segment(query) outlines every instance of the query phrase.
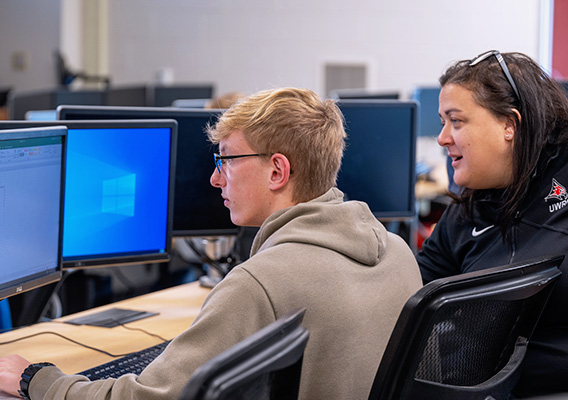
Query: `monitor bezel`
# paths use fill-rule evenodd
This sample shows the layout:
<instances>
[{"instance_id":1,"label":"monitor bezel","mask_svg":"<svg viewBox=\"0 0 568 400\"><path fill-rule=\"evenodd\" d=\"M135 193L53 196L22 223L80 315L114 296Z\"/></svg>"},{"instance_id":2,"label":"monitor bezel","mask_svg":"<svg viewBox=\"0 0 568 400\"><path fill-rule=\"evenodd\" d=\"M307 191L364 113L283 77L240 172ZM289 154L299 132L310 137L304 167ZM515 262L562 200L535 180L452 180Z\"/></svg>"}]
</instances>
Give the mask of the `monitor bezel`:
<instances>
[{"instance_id":1,"label":"monitor bezel","mask_svg":"<svg viewBox=\"0 0 568 400\"><path fill-rule=\"evenodd\" d=\"M343 114L343 109L347 108L370 107L374 107L384 109L409 109L411 113L411 141L413 144L409 158L410 164L410 174L408 183L409 189L409 206L405 210L395 211L381 211L375 210L369 205L374 216L378 219L386 221L395 220L409 220L416 217L417 213L416 206L415 188L416 180L416 146L419 122L419 105L416 101L410 100L393 100L371 99L346 99L344 100L337 100L336 103ZM341 169L339 170L338 177L341 173ZM349 131L348 133L348 141L349 139Z\"/></svg>"},{"instance_id":2,"label":"monitor bezel","mask_svg":"<svg viewBox=\"0 0 568 400\"><path fill-rule=\"evenodd\" d=\"M61 137L62 143L60 182L59 218L57 261L57 265L48 271L41 273L35 273L10 282L5 282L5 287L0 286L0 300L6 298L51 284L60 281L62 277L62 251L63 219L65 184L66 158L67 128L61 124L55 126L7 129L0 131L0 141L18 139L22 139L36 137Z\"/></svg>"},{"instance_id":3,"label":"monitor bezel","mask_svg":"<svg viewBox=\"0 0 568 400\"><path fill-rule=\"evenodd\" d=\"M70 105L61 105L56 108L57 119L67 121L68 115L92 116L96 116L97 120L104 118L105 115L111 115L115 113L120 113L121 117L131 114L134 118L143 114L147 114L156 115L156 118L174 118L178 114L180 118L189 116L204 117L213 117L221 115L225 110L221 109L209 109L166 107L150 107L128 106L92 106ZM244 228L233 224L233 226L222 229L210 229L172 230L173 237L208 237L231 236L240 236ZM70 120L75 121L75 119Z\"/></svg>"},{"instance_id":4,"label":"monitor bezel","mask_svg":"<svg viewBox=\"0 0 568 400\"><path fill-rule=\"evenodd\" d=\"M35 127L61 125L69 129L126 128L167 128L171 130L169 175L168 202L165 250L163 253L159 252L140 254L126 254L105 256L101 255L81 258L63 258L62 270L75 269L83 269L127 265L169 262L173 256L172 230L173 224L173 200L177 145L177 121L170 119L145 119L143 120L85 120L55 121L0 121L0 132L2 132L2 126L31 126Z\"/></svg>"}]
</instances>

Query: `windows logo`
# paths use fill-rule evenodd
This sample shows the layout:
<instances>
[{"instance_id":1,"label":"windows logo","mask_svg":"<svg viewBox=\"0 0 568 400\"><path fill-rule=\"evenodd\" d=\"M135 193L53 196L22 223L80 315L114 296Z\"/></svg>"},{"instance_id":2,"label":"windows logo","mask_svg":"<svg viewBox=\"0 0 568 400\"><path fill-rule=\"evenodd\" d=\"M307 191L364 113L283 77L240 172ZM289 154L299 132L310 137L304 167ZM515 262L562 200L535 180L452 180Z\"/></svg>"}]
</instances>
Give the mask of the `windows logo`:
<instances>
[{"instance_id":1,"label":"windows logo","mask_svg":"<svg viewBox=\"0 0 568 400\"><path fill-rule=\"evenodd\" d=\"M102 199L101 210L103 213L107 213L128 216L134 216L135 212L136 174L129 174L118 178L107 179L102 182Z\"/></svg>"}]
</instances>

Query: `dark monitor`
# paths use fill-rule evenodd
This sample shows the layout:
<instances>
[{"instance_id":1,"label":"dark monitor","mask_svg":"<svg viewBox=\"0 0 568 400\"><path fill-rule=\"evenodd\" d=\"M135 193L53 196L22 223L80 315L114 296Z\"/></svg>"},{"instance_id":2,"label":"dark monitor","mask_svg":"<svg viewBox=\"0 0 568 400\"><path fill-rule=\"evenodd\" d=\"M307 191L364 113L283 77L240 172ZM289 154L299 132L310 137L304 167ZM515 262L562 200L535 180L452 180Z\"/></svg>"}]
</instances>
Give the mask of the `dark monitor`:
<instances>
[{"instance_id":1,"label":"dark monitor","mask_svg":"<svg viewBox=\"0 0 568 400\"><path fill-rule=\"evenodd\" d=\"M105 92L100 90L70 90L62 88L50 88L46 89L11 91L8 96L7 105L10 120L25 120L27 111L42 110L53 110L59 105L67 104L90 105L105 105Z\"/></svg>"},{"instance_id":2,"label":"dark monitor","mask_svg":"<svg viewBox=\"0 0 568 400\"><path fill-rule=\"evenodd\" d=\"M146 93L146 85L135 85L133 86L111 86L107 89L106 96L106 101L105 105L110 106L147 106Z\"/></svg>"},{"instance_id":3,"label":"dark monitor","mask_svg":"<svg viewBox=\"0 0 568 400\"><path fill-rule=\"evenodd\" d=\"M53 92L50 88L49 90L35 90L11 91L8 95L7 103L8 117L12 120L21 120L25 119L26 112L33 110L43 110L54 109L53 100Z\"/></svg>"},{"instance_id":4,"label":"dark monitor","mask_svg":"<svg viewBox=\"0 0 568 400\"><path fill-rule=\"evenodd\" d=\"M351 100L355 99L364 100L374 99L391 100L395 100L399 99L400 94L398 92L382 91L372 91L364 89L338 89L331 92L330 98L334 99L343 100Z\"/></svg>"},{"instance_id":5,"label":"dark monitor","mask_svg":"<svg viewBox=\"0 0 568 400\"><path fill-rule=\"evenodd\" d=\"M200 85L196 84L192 85L150 86L148 89L148 95L147 106L167 107L172 106L174 101L180 99L212 99L214 94L214 89L213 85L207 84Z\"/></svg>"},{"instance_id":6,"label":"dark monitor","mask_svg":"<svg viewBox=\"0 0 568 400\"><path fill-rule=\"evenodd\" d=\"M229 210L225 207L219 189L210 185L210 177L214 170L213 154L215 150L207 138L204 129L207 124L214 124L222 112L221 110L144 107L97 107L63 106L58 108L58 117L63 120L88 119L143 119L168 118L175 119L178 123L178 137L173 218L173 236L222 236L239 234L240 228L231 222Z\"/></svg>"},{"instance_id":7,"label":"dark monitor","mask_svg":"<svg viewBox=\"0 0 568 400\"><path fill-rule=\"evenodd\" d=\"M436 136L440 133L441 127L440 117L438 112L440 87L417 87L412 93L411 99L419 103L419 117L418 136Z\"/></svg>"},{"instance_id":8,"label":"dark monitor","mask_svg":"<svg viewBox=\"0 0 568 400\"><path fill-rule=\"evenodd\" d=\"M58 127L7 130L0 132L0 298L1 299L58 281L61 277L61 250L63 214L66 127Z\"/></svg>"},{"instance_id":9,"label":"dark monitor","mask_svg":"<svg viewBox=\"0 0 568 400\"><path fill-rule=\"evenodd\" d=\"M209 99L213 97L214 89L213 85L209 84L183 85L151 85L141 84L143 85L121 86L112 86L106 90L106 103L103 105L112 106L124 106L133 107L144 106L167 107L172 106L173 102L178 99L201 99L205 98Z\"/></svg>"},{"instance_id":10,"label":"dark monitor","mask_svg":"<svg viewBox=\"0 0 568 400\"><path fill-rule=\"evenodd\" d=\"M337 185L347 198L366 202L375 216L380 219L400 219L413 217L415 213L415 198L414 194L415 178L415 162L418 105L412 101L366 100L344 100L337 103L344 115L347 135L346 148L339 173Z\"/></svg>"},{"instance_id":11,"label":"dark monitor","mask_svg":"<svg viewBox=\"0 0 568 400\"><path fill-rule=\"evenodd\" d=\"M63 230L63 268L84 268L124 264L165 262L171 258L171 243L173 187L177 129L177 124L174 120L131 121L21 121L0 121L0 129L29 126L65 125L68 129L64 219Z\"/></svg>"}]
</instances>

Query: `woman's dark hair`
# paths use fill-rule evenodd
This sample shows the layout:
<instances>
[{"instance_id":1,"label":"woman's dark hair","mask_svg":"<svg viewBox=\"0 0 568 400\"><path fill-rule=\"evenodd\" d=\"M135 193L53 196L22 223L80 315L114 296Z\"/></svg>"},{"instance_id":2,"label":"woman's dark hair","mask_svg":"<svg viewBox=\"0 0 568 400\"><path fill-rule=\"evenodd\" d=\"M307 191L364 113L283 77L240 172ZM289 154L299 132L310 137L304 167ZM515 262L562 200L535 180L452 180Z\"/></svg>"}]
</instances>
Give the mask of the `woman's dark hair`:
<instances>
[{"instance_id":1,"label":"woman's dark hair","mask_svg":"<svg viewBox=\"0 0 568 400\"><path fill-rule=\"evenodd\" d=\"M518 97L498 61L498 53L496 53L470 67L471 60L462 60L448 68L439 80L442 87L448 84L459 85L471 91L476 102L501 120L505 119L513 121L516 129L513 141L513 182L503 191L498 224L505 239L506 232L528 191L530 182L545 153L549 149L568 142L568 98L562 86L547 75L538 64L529 57L520 53L503 53L502 55L519 93ZM455 202L464 204L464 217L473 218L473 207L475 200L486 196L490 191L463 188L459 195L454 197ZM520 119L513 109L520 113Z\"/></svg>"}]
</instances>

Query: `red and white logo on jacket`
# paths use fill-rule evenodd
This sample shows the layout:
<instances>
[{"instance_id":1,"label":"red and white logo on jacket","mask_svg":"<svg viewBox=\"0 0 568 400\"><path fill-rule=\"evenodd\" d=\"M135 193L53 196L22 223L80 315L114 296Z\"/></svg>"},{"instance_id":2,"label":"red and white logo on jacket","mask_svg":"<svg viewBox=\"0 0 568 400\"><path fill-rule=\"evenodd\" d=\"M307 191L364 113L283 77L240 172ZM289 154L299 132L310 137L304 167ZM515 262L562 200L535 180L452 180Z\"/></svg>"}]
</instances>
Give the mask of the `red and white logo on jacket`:
<instances>
[{"instance_id":1,"label":"red and white logo on jacket","mask_svg":"<svg viewBox=\"0 0 568 400\"><path fill-rule=\"evenodd\" d=\"M550 191L548 195L543 200L547 201L550 199L560 200L553 204L549 205L549 210L551 213L555 211L559 210L568 204L568 193L565 187L559 183L556 179L552 178L552 186Z\"/></svg>"}]
</instances>

